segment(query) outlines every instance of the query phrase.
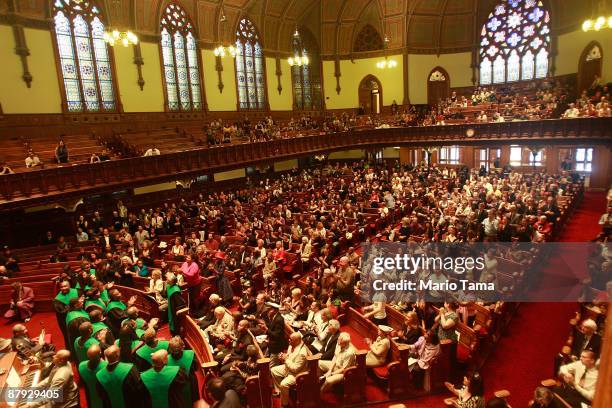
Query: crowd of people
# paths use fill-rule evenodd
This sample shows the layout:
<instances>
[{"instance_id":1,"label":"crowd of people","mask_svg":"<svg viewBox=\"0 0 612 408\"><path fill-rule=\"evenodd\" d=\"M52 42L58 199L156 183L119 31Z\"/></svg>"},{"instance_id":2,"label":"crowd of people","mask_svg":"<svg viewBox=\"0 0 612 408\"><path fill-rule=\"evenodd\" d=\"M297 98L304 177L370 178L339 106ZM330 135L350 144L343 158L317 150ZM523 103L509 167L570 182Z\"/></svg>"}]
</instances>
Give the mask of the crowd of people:
<instances>
[{"instance_id":1,"label":"crowd of people","mask_svg":"<svg viewBox=\"0 0 612 408\"><path fill-rule=\"evenodd\" d=\"M171 334L181 333L176 312L186 305L207 339L220 368L219 377L206 384L211 397L233 407L244 401L245 379L258 372L259 350L270 358L272 377L283 406L289 403L289 391L299 373L307 371L307 355L320 353L321 392L328 392L343 381L343 371L354 364L356 347L350 335L342 330L337 317L347 305L355 305L362 266L359 245L363 240L401 242L539 242L551 240L560 216L559 197L579 194L582 188L567 175L481 173L466 168L450 169L424 165L413 168L389 167L359 162L287 173L280 178L249 184L235 191L217 191L169 202L154 208L128 207L120 201L110 215L95 211L76 217L77 241L89 245L78 253L79 268L66 267L57 279L60 289L54 305L67 349L55 354L57 370L70 359L77 362L92 405L94 390L102 395L100 406L148 406L159 394L155 384L166 390L167 402L184 407L197 396L192 355L179 338L160 339L158 329L167 323ZM438 304L416 301L400 305L406 319L403 330L393 334L411 349L410 380L418 390L423 384L423 374L440 356L440 339L457 344L456 323L471 316L456 301L441 299ZM366 366L372 368L387 364L393 330L389 329L383 300L361 309L364 316L379 326L377 336L367 340ZM148 292L157 300L162 319L143 320L133 298L123 300L120 287L133 287L136 279L148 279ZM463 385L449 383L448 389L459 397L455 402L459 407L479 407L485 405L480 375L468 374ZM15 286L14 302L6 318L29 320L31 296L25 288ZM56 261L66 261L67 240L48 234L45 243L57 245ZM5 251L3 267L18 270L19 260ZM495 280L494 272L470 278L482 282ZM306 275L304 286L296 282L299 272ZM439 275L444 271L434 270L424 274ZM293 334L287 335L286 325L293 327ZM486 254L492 261L496 252Z\"/></svg>"}]
</instances>

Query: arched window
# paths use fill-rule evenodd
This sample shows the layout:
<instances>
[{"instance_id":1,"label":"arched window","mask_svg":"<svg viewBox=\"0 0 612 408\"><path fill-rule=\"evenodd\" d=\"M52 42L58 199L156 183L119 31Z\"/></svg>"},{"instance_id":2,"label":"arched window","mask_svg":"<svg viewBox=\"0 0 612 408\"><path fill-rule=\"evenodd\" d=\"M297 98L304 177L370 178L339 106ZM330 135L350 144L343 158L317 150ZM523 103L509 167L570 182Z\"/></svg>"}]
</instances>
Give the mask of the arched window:
<instances>
[{"instance_id":1,"label":"arched window","mask_svg":"<svg viewBox=\"0 0 612 408\"><path fill-rule=\"evenodd\" d=\"M480 54L480 84L502 83L546 77L548 73L550 34L550 17L541 0L504 0L497 5L489 16L481 31Z\"/></svg>"},{"instance_id":2,"label":"arched window","mask_svg":"<svg viewBox=\"0 0 612 408\"><path fill-rule=\"evenodd\" d=\"M198 50L192 24L187 14L178 4L172 3L165 8L160 24L161 28L161 45L168 110L172 111L181 110L186 111L202 109L202 99L201 95Z\"/></svg>"},{"instance_id":3,"label":"arched window","mask_svg":"<svg viewBox=\"0 0 612 408\"><path fill-rule=\"evenodd\" d=\"M67 110L71 112L96 111L116 111L115 95L109 51L103 37L105 29L99 15L99 10L89 0L82 0L78 2L73 0L55 0L53 7L54 23L57 47L63 80Z\"/></svg>"},{"instance_id":4,"label":"arched window","mask_svg":"<svg viewBox=\"0 0 612 408\"><path fill-rule=\"evenodd\" d=\"M316 110L321 108L321 84L320 61L319 53L316 44L307 30L304 30L300 33L296 32L293 36L293 51L295 56L308 58L308 64L295 64L291 67L294 96L294 104L296 109L301 110Z\"/></svg>"},{"instance_id":5,"label":"arched window","mask_svg":"<svg viewBox=\"0 0 612 408\"><path fill-rule=\"evenodd\" d=\"M239 109L264 109L266 102L266 96L265 89L266 85L263 50L260 43L258 34L252 22L246 18L242 18L239 23L236 35L236 45L237 51L235 59L239 105Z\"/></svg>"},{"instance_id":6,"label":"arched window","mask_svg":"<svg viewBox=\"0 0 612 408\"><path fill-rule=\"evenodd\" d=\"M366 24L359 32L355 39L353 48L355 52L382 50L384 47L383 40L378 31L370 24Z\"/></svg>"}]
</instances>

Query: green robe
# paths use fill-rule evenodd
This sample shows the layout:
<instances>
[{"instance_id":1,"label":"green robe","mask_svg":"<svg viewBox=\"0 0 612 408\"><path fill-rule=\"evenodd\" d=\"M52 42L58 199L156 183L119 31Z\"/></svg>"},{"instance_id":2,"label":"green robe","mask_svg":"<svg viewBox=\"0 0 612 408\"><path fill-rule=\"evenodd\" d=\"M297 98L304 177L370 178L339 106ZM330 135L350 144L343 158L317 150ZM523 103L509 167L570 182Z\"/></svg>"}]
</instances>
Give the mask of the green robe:
<instances>
[{"instance_id":1,"label":"green robe","mask_svg":"<svg viewBox=\"0 0 612 408\"><path fill-rule=\"evenodd\" d=\"M176 359L169 353L167 366L177 366L183 369L187 376L191 379L191 369L195 355L194 350L184 350L180 359ZM184 403L188 406L192 403L191 383L190 385L189 381L184 387L182 394Z\"/></svg>"},{"instance_id":2,"label":"green robe","mask_svg":"<svg viewBox=\"0 0 612 408\"><path fill-rule=\"evenodd\" d=\"M146 320L142 319L143 318L138 318L135 320L136 324L136 330L135 330L138 337L139 338L141 338L145 331ZM121 323L122 327L124 325L126 321L131 320L129 319L124 319Z\"/></svg>"},{"instance_id":3,"label":"green robe","mask_svg":"<svg viewBox=\"0 0 612 408\"><path fill-rule=\"evenodd\" d=\"M66 316L66 325L68 326L72 320L82 317L86 319L87 320L89 320L89 317L88 313L83 310L73 310L75 311L70 311Z\"/></svg>"},{"instance_id":4,"label":"green robe","mask_svg":"<svg viewBox=\"0 0 612 408\"><path fill-rule=\"evenodd\" d=\"M112 301L108 303L106 307L106 313L113 309L118 308L122 310L126 310L127 308L127 306L121 301Z\"/></svg>"},{"instance_id":5,"label":"green robe","mask_svg":"<svg viewBox=\"0 0 612 408\"><path fill-rule=\"evenodd\" d=\"M123 384L134 364L119 362L114 370L111 372L106 369L99 370L96 375L97 380L104 389L108 397L113 408L131 408L126 406L126 402L123 393Z\"/></svg>"},{"instance_id":6,"label":"green robe","mask_svg":"<svg viewBox=\"0 0 612 408\"><path fill-rule=\"evenodd\" d=\"M152 368L146 371L141 374L141 378L145 386L148 390L151 396L152 404L152 408L170 408L169 399L169 390L172 383L176 377L180 369L178 366L166 366L159 372ZM184 400L180 406L185 406Z\"/></svg>"},{"instance_id":7,"label":"green robe","mask_svg":"<svg viewBox=\"0 0 612 408\"><path fill-rule=\"evenodd\" d=\"M78 369L80 378L85 384L87 392L89 408L103 408L102 399L98 396L96 387L97 383L96 374L101 370L105 368L108 363L102 359L94 370L90 369L88 365L88 361L83 361L79 364Z\"/></svg>"},{"instance_id":8,"label":"green robe","mask_svg":"<svg viewBox=\"0 0 612 408\"><path fill-rule=\"evenodd\" d=\"M168 350L168 341L164 340L158 340L156 347L151 347L144 343L136 352L137 355L148 362L150 365L152 362L151 355L159 350Z\"/></svg>"},{"instance_id":9,"label":"green robe","mask_svg":"<svg viewBox=\"0 0 612 408\"><path fill-rule=\"evenodd\" d=\"M110 328L103 322L94 322L96 323L92 323L93 331L92 336L94 336L100 331L104 329L106 329L110 331Z\"/></svg>"},{"instance_id":10,"label":"green robe","mask_svg":"<svg viewBox=\"0 0 612 408\"><path fill-rule=\"evenodd\" d=\"M79 296L77 289L73 288L71 288L69 292L67 294L63 294L60 292L56 295L55 300L56 300L66 305L69 305L71 299L74 298L78 298Z\"/></svg>"},{"instance_id":11,"label":"green robe","mask_svg":"<svg viewBox=\"0 0 612 408\"><path fill-rule=\"evenodd\" d=\"M87 351L91 345L95 344L99 344L99 341L93 337L91 337L85 341L86 342L82 345L79 344L81 337L78 337L74 343L74 348L77 362L81 362L87 360Z\"/></svg>"},{"instance_id":12,"label":"green robe","mask_svg":"<svg viewBox=\"0 0 612 408\"><path fill-rule=\"evenodd\" d=\"M180 293L181 289L178 285L167 286L167 292L168 306L167 310L168 312L168 320L171 333L176 333L177 323L175 320L176 311L173 310L171 298L175 293Z\"/></svg>"}]
</instances>

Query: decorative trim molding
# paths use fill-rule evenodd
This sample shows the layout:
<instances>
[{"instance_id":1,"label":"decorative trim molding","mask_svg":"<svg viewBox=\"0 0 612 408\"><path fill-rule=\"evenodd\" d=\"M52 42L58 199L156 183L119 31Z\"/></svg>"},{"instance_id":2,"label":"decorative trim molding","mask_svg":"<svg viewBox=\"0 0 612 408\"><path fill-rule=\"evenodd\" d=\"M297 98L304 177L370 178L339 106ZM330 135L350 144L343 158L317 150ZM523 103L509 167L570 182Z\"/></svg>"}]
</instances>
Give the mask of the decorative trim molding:
<instances>
[{"instance_id":1,"label":"decorative trim molding","mask_svg":"<svg viewBox=\"0 0 612 408\"><path fill-rule=\"evenodd\" d=\"M335 89L338 95L339 95L341 91L340 80L341 75L340 64L340 59L338 56L334 61L334 75L336 78L336 89Z\"/></svg>"},{"instance_id":2,"label":"decorative trim molding","mask_svg":"<svg viewBox=\"0 0 612 408\"><path fill-rule=\"evenodd\" d=\"M223 68L222 59L220 56L216 56L215 59L215 70L217 71L218 77L218 88L220 93L222 93L224 88L222 77Z\"/></svg>"},{"instance_id":3,"label":"decorative trim molding","mask_svg":"<svg viewBox=\"0 0 612 408\"><path fill-rule=\"evenodd\" d=\"M30 54L29 50L26 43L25 35L23 26L18 24L12 25L15 43L15 52L20 58L22 66L23 73L22 78L28 88L30 88L33 77L29 71L28 62L27 58Z\"/></svg>"},{"instance_id":4,"label":"decorative trim molding","mask_svg":"<svg viewBox=\"0 0 612 408\"><path fill-rule=\"evenodd\" d=\"M142 73L142 65L144 65L144 60L142 56L141 51L140 42L133 46L134 54L134 59L133 61L137 68L138 77L138 81L137 82L142 92L144 87L145 83Z\"/></svg>"},{"instance_id":5,"label":"decorative trim molding","mask_svg":"<svg viewBox=\"0 0 612 408\"><path fill-rule=\"evenodd\" d=\"M277 54L275 59L276 65L276 70L275 75L276 73L278 83L277 88L279 95L282 93L282 87L281 78L282 74L281 65L281 59L279 55Z\"/></svg>"}]
</instances>

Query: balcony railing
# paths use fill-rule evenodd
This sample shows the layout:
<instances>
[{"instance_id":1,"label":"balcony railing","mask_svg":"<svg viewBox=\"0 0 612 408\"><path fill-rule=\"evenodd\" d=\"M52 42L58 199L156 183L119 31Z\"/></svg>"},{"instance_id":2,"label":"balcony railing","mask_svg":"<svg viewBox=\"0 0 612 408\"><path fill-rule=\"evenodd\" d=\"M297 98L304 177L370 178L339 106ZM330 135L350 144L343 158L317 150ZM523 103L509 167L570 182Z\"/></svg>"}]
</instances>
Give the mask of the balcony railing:
<instances>
[{"instance_id":1,"label":"balcony railing","mask_svg":"<svg viewBox=\"0 0 612 408\"><path fill-rule=\"evenodd\" d=\"M280 160L330 151L391 146L472 145L498 143L547 144L607 143L612 139L612 118L581 118L497 123L375 129L299 137L288 139L240 144L186 151L155 156L124 159L92 164L67 165L0 176L0 210L21 206L37 204L104 191L116 190L126 186L137 186L187 178L209 173L243 167L261 162Z\"/></svg>"}]
</instances>

